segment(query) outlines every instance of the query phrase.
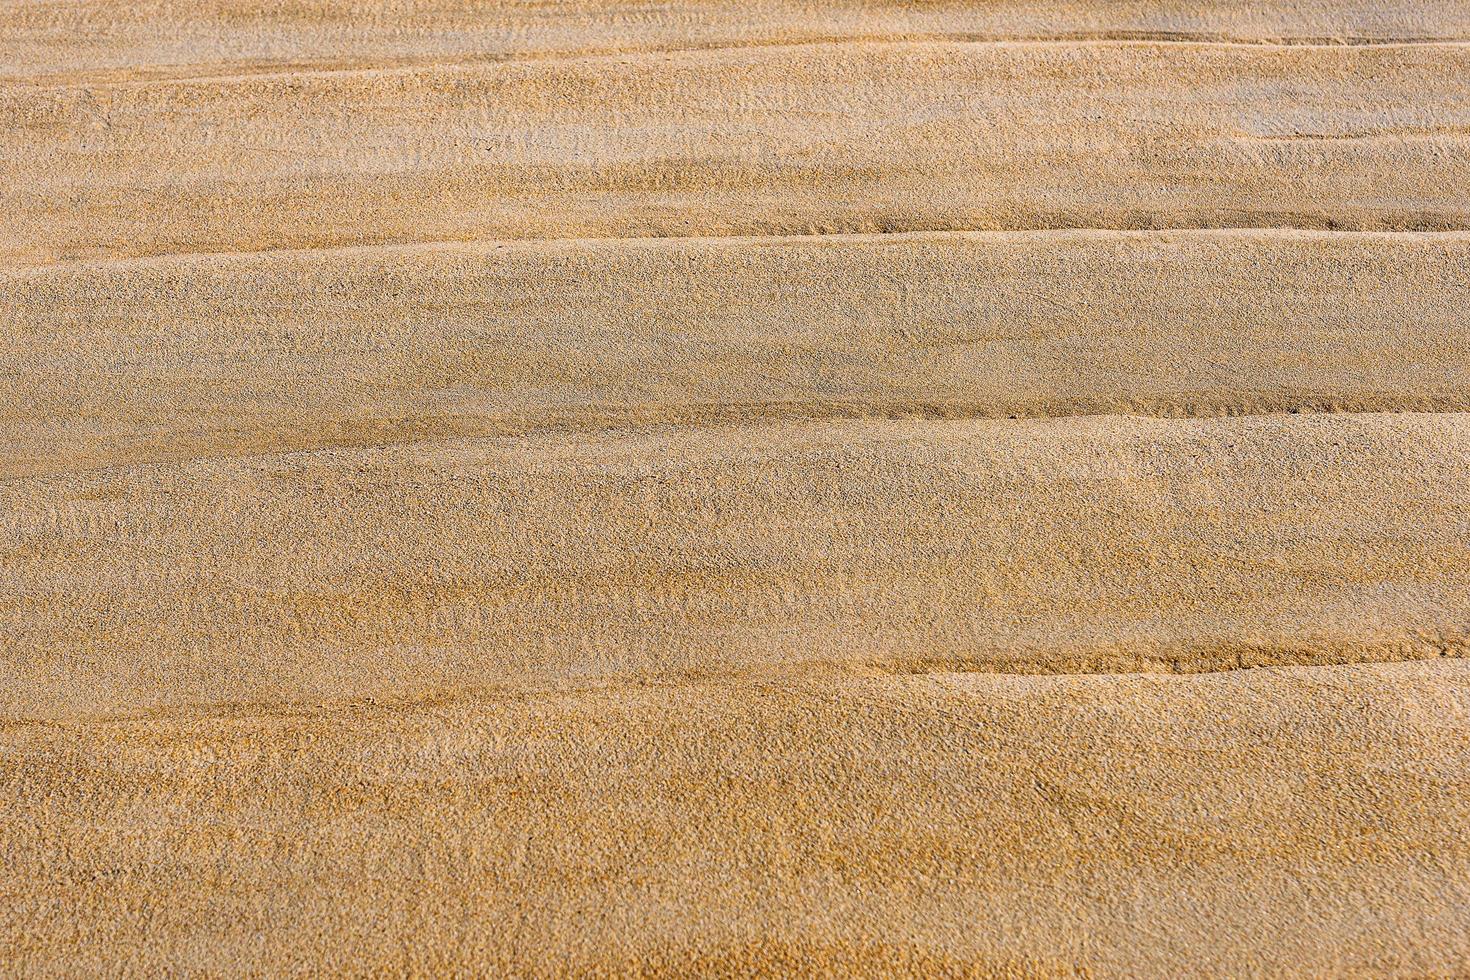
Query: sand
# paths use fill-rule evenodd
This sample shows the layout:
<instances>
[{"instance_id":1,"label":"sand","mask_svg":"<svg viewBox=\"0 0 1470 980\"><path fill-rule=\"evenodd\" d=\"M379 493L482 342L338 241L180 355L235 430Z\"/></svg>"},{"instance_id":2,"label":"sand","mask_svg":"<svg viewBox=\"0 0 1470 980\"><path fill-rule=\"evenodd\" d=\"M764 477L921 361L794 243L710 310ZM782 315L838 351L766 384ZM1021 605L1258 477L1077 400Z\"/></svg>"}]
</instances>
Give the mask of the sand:
<instances>
[{"instance_id":1,"label":"sand","mask_svg":"<svg viewBox=\"0 0 1470 980\"><path fill-rule=\"evenodd\" d=\"M1463 818L1470 686L1461 661L1389 666L1266 669L1193 676L1024 677L977 673L567 685L552 690L315 707L227 708L13 729L7 733L4 815L11 832L2 887L22 897L5 950L12 968L46 972L257 971L261 973L783 975L1048 975L1451 974L1463 972L1470 844Z\"/></svg>"},{"instance_id":2,"label":"sand","mask_svg":"<svg viewBox=\"0 0 1470 980\"><path fill-rule=\"evenodd\" d=\"M1470 972L1470 5L1457 2L1080 3L468 2L11 0L0 6L0 971L15 975L1456 976Z\"/></svg>"}]
</instances>

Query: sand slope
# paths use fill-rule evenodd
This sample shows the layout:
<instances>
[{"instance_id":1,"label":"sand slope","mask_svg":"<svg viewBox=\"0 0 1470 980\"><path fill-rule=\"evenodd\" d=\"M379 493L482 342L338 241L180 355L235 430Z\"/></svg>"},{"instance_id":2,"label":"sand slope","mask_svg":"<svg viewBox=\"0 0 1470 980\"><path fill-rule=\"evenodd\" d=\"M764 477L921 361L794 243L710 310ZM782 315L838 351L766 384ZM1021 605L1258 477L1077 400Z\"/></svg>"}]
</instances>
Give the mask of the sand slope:
<instances>
[{"instance_id":1,"label":"sand slope","mask_svg":"<svg viewBox=\"0 0 1470 980\"><path fill-rule=\"evenodd\" d=\"M447 686L561 678L681 676L816 663L1018 671L1195 670L1258 664L1436 657L1470 651L1470 418L1454 415L1321 415L1182 422L1117 418L923 422L879 421L701 428L634 435L554 435L122 467L5 482L0 627L8 640L1 665L15 716L51 717L183 704L430 692Z\"/></svg>"},{"instance_id":2,"label":"sand slope","mask_svg":"<svg viewBox=\"0 0 1470 980\"><path fill-rule=\"evenodd\" d=\"M1244 5L1232 2L1183 3L1172 0L1127 0L1102 6L1062 0L941 0L919 3L850 0L816 3L799 0L700 0L657 7L627 0L483 3L460 0L314 0L283 5L261 0L154 0L146 4L109 0L64 5L47 0L11 0L0 12L0 47L9 78L179 77L225 66L230 72L306 67L518 60L585 55L875 39L1036 40L1116 40L1141 39L1272 44L1396 44L1470 40L1470 14L1458 0L1282 0Z\"/></svg>"},{"instance_id":3,"label":"sand slope","mask_svg":"<svg viewBox=\"0 0 1470 980\"><path fill-rule=\"evenodd\" d=\"M1470 4L1383 2L620 2L15 0L0 6L0 963L25 975L1455 976L1470 969L1470 201Z\"/></svg>"},{"instance_id":4,"label":"sand slope","mask_svg":"<svg viewBox=\"0 0 1470 980\"><path fill-rule=\"evenodd\" d=\"M165 970L422 974L959 976L1458 975L1470 968L1464 908L1470 903L1470 671L1460 662L1248 671L1188 677L1012 677L972 674L571 688L550 692L299 710L265 708L6 730L0 810L11 829L0 885L12 898L0 938L12 967L40 972Z\"/></svg>"},{"instance_id":5,"label":"sand slope","mask_svg":"<svg viewBox=\"0 0 1470 980\"><path fill-rule=\"evenodd\" d=\"M1278 226L1361 229L1464 229L1469 227L1470 49L1460 44L1362 47L1136 43L995 43L882 40L461 65L209 76L163 81L8 84L0 108L2 156L14 173L0 255L18 262L101 254L146 254L487 238L679 236L995 228Z\"/></svg>"},{"instance_id":6,"label":"sand slope","mask_svg":"<svg viewBox=\"0 0 1470 980\"><path fill-rule=\"evenodd\" d=\"M763 421L775 418L958 417L1129 412L1181 416L1321 409L1462 411L1470 406L1470 234L1406 235L1207 230L1164 234L1085 231L534 243L480 243L69 263L0 275L0 294L13 328L0 338L0 358L27 383L0 402L0 424L10 446L0 476L197 456L564 429L585 431L637 422Z\"/></svg>"}]
</instances>

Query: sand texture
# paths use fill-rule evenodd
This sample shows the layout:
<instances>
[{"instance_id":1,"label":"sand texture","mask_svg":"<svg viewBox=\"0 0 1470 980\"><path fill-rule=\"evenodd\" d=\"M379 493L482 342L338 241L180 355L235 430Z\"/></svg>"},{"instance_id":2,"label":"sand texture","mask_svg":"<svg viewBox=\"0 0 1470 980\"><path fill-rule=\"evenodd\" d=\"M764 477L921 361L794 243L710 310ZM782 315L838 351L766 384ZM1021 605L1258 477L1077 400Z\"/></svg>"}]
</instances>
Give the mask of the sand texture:
<instances>
[{"instance_id":1,"label":"sand texture","mask_svg":"<svg viewBox=\"0 0 1470 980\"><path fill-rule=\"evenodd\" d=\"M914 2L334 0L0 0L0 976L1470 976L1470 3L1427 0Z\"/></svg>"}]
</instances>

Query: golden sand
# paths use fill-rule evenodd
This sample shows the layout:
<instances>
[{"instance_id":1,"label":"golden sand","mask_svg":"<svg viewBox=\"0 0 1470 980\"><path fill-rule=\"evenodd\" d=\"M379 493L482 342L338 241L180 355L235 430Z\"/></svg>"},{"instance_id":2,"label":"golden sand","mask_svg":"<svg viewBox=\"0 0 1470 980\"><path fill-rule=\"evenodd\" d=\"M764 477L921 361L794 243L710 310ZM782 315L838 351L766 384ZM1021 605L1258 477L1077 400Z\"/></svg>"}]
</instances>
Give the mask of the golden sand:
<instances>
[{"instance_id":1,"label":"golden sand","mask_svg":"<svg viewBox=\"0 0 1470 980\"><path fill-rule=\"evenodd\" d=\"M11 0L0 4L0 966L3 975L1452 976L1470 974L1470 25L1461 0L1227 3L929 2L318 0Z\"/></svg>"}]
</instances>

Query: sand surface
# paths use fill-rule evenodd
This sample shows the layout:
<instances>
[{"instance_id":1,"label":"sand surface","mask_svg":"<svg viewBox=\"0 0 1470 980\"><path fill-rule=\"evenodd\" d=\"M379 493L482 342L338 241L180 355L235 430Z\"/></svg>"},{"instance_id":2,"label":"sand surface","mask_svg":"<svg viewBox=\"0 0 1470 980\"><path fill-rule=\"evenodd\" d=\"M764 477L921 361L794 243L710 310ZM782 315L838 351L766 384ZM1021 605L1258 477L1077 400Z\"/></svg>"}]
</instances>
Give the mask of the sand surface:
<instances>
[{"instance_id":1,"label":"sand surface","mask_svg":"<svg viewBox=\"0 0 1470 980\"><path fill-rule=\"evenodd\" d=\"M1470 7L1465 2L929 2L318 0L8 0L0 8L0 965L4 975L1460 976L1470 972Z\"/></svg>"}]
</instances>

